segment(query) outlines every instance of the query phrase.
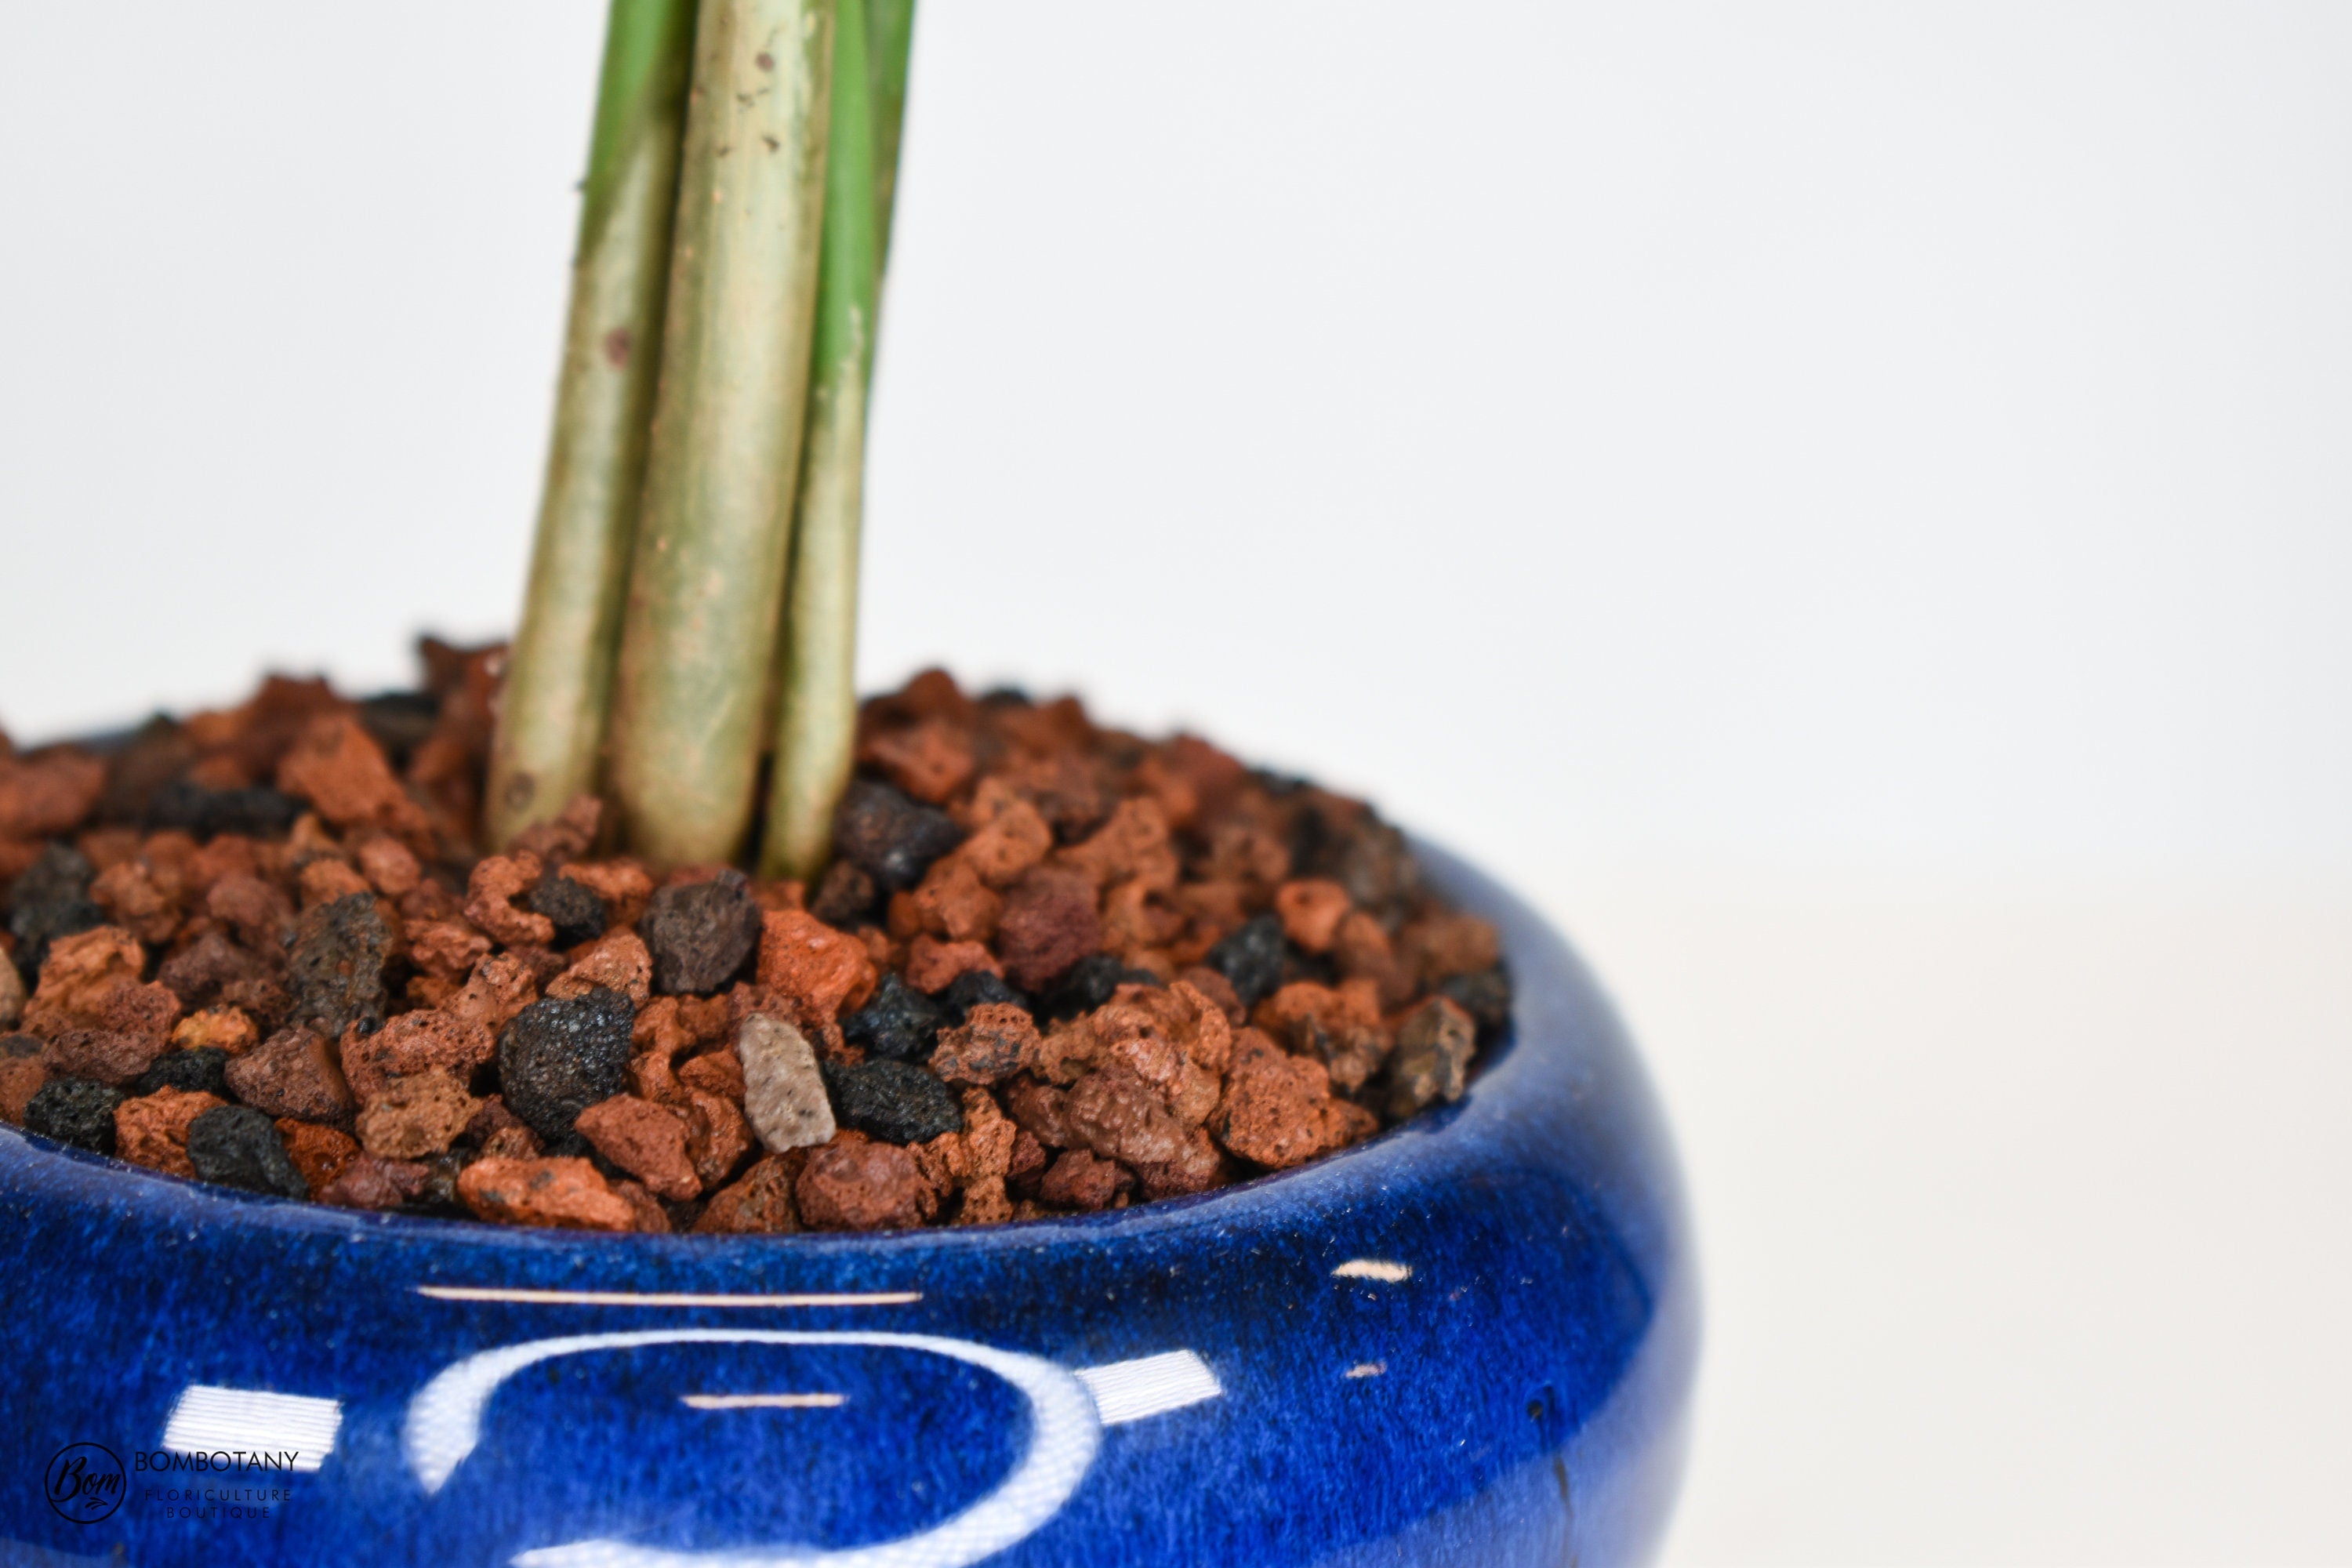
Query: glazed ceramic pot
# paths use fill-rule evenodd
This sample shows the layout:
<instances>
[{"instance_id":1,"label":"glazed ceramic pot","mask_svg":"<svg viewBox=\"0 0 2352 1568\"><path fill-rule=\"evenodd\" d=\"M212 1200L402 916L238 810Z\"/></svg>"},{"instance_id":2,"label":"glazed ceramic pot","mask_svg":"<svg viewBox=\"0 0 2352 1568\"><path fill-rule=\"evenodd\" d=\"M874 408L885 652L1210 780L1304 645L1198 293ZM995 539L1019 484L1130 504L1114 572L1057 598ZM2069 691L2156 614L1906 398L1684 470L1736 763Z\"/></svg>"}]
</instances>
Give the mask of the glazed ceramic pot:
<instances>
[{"instance_id":1,"label":"glazed ceramic pot","mask_svg":"<svg viewBox=\"0 0 2352 1568\"><path fill-rule=\"evenodd\" d=\"M1515 1023L1461 1101L1309 1166L1207 1194L1118 1212L992 1227L848 1236L623 1237L361 1214L248 1195L135 1170L0 1127L0 1289L15 1327L0 1384L9 1485L0 1489L0 1563L682 1568L1375 1564L1626 1564L1652 1552L1675 1489L1696 1343L1696 1282L1668 1134L1628 1042L1583 967L1534 913L1468 867L1423 845L1424 868L1447 895L1498 924L1517 989Z\"/></svg>"}]
</instances>

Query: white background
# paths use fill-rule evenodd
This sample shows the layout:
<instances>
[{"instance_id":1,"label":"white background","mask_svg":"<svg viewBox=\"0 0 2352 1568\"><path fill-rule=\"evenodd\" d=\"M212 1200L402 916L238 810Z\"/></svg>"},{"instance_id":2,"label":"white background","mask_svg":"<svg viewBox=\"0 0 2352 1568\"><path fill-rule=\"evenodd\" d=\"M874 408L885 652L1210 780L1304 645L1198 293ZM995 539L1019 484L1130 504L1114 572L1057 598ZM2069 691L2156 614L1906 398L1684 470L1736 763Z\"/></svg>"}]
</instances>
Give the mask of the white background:
<instances>
[{"instance_id":1,"label":"white background","mask_svg":"<svg viewBox=\"0 0 2352 1568\"><path fill-rule=\"evenodd\" d=\"M972 678L1081 685L1101 711L1138 725L1191 721L1243 751L1361 789L1529 889L1586 945L1644 1038L1685 1141L1708 1273L1711 1336L1689 1487L1669 1557L1678 1563L2352 1562L2352 9L2325 5L1220 3L926 0L877 391L862 666L871 684L943 660ZM544 437L602 7L583 0L56 5L0 8L0 722L21 740L236 693L265 665L397 683L415 630L494 636L517 601Z\"/></svg>"}]
</instances>

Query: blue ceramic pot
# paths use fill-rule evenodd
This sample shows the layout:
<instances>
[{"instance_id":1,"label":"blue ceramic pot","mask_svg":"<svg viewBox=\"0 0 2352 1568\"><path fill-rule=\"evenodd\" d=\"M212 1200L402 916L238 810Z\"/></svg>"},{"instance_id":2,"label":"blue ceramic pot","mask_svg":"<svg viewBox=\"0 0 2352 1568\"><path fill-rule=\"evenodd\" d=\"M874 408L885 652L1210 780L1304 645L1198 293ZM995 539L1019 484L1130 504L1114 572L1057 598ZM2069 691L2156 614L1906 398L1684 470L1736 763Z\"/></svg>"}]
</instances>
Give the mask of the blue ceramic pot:
<instances>
[{"instance_id":1,"label":"blue ceramic pot","mask_svg":"<svg viewBox=\"0 0 2352 1568\"><path fill-rule=\"evenodd\" d=\"M1696 1281L1675 1161L1655 1102L1621 1028L1580 963L1532 911L1465 866L1423 846L1424 865L1447 894L1499 924L1518 990L1513 1030L1462 1101L1308 1167L1204 1195L1114 1213L984 1228L840 1237L621 1237L359 1214L243 1194L134 1170L0 1128L0 1293L15 1325L0 1384L0 1562L49 1564L522 1564L529 1568L1213 1564L1626 1564L1650 1554L1675 1489L1696 1342Z\"/></svg>"}]
</instances>

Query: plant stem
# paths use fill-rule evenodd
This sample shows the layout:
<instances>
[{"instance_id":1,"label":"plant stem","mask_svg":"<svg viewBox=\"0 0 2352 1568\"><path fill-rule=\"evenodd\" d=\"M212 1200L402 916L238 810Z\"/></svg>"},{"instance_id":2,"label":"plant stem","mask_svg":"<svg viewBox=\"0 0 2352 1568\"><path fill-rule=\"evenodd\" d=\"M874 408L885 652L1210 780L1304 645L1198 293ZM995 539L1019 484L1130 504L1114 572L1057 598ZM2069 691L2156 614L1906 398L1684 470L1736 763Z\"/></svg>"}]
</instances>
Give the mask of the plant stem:
<instances>
[{"instance_id":1,"label":"plant stem","mask_svg":"<svg viewBox=\"0 0 2352 1568\"><path fill-rule=\"evenodd\" d=\"M834 0L702 0L687 125L662 369L619 658L611 783L631 847L658 868L734 858L749 827L764 720L760 700L774 650L805 416L823 214L835 13Z\"/></svg>"},{"instance_id":2,"label":"plant stem","mask_svg":"<svg viewBox=\"0 0 2352 1568\"><path fill-rule=\"evenodd\" d=\"M576 250L566 344L527 595L508 665L484 806L488 842L497 847L523 827L553 817L573 796L593 790L610 697L625 578L645 466L646 433L657 374L694 17L694 0L612 0Z\"/></svg>"},{"instance_id":3,"label":"plant stem","mask_svg":"<svg viewBox=\"0 0 2352 1568\"><path fill-rule=\"evenodd\" d=\"M874 115L868 87L865 0L838 0L824 241L806 441L780 654L781 689L775 717L776 745L761 868L765 876L814 879L828 856L834 810L851 771L856 724L855 654L866 411L878 282Z\"/></svg>"},{"instance_id":4,"label":"plant stem","mask_svg":"<svg viewBox=\"0 0 2352 1568\"><path fill-rule=\"evenodd\" d=\"M878 272L887 270L895 213L895 196L906 103L916 0L866 0L867 63L871 87L874 135L874 195L877 209L876 251Z\"/></svg>"}]
</instances>

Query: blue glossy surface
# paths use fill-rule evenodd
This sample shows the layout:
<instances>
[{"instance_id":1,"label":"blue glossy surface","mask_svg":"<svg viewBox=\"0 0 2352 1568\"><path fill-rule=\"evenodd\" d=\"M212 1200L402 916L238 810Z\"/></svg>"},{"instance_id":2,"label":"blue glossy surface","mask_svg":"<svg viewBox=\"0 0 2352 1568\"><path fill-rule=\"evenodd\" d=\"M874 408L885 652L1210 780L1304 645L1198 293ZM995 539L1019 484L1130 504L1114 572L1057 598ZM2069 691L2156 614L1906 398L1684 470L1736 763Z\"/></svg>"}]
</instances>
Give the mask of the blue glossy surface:
<instances>
[{"instance_id":1,"label":"blue glossy surface","mask_svg":"<svg viewBox=\"0 0 2352 1568\"><path fill-rule=\"evenodd\" d=\"M62 1152L0 1127L0 1290L16 1325L0 1410L17 1485L0 1487L0 1562L157 1564L860 1564L864 1568L1001 1564L1619 1564L1649 1555L1675 1491L1696 1339L1696 1287L1670 1142L1629 1043L1580 963L1530 910L1467 868L1424 846L1425 865L1450 894L1500 925L1519 992L1512 1037L1459 1103L1324 1162L1235 1189L1111 1214L991 1228L860 1237L612 1237L360 1215L233 1194ZM101 1522L68 1523L44 1500L43 1466L74 1442L102 1443L126 1466L127 1500ZM302 1450L314 1470L160 1476L135 1468L175 1425L180 1446ZM266 1517L179 1517L151 1488L276 1490ZM843 1303L630 1301L675 1296L869 1298Z\"/></svg>"}]
</instances>

